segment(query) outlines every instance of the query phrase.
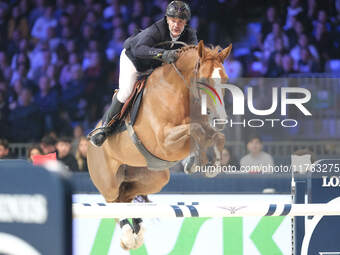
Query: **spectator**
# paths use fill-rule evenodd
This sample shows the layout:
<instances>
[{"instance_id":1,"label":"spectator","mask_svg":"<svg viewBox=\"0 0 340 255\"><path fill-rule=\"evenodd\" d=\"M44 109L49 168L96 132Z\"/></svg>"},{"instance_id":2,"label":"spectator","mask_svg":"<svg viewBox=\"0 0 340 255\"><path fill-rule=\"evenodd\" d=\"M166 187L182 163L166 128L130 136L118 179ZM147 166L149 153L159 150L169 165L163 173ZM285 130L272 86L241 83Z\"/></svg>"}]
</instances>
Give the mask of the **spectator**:
<instances>
[{"instance_id":1,"label":"spectator","mask_svg":"<svg viewBox=\"0 0 340 255\"><path fill-rule=\"evenodd\" d=\"M24 55L25 57L25 62L26 60L29 64L29 57L31 53L30 53L28 40L25 38L24 38L20 40L19 45L19 51L12 56L11 63L11 67L13 70L17 68L19 63L18 62L18 58L20 55Z\"/></svg>"},{"instance_id":2,"label":"spectator","mask_svg":"<svg viewBox=\"0 0 340 255\"><path fill-rule=\"evenodd\" d=\"M45 9L45 1L43 0L35 0L34 2L35 8L33 8L29 14L29 24L31 28L35 22L39 17L43 16L46 10ZM24 4L20 4L21 9L22 9ZM26 5L27 7L27 2Z\"/></svg>"},{"instance_id":3,"label":"spectator","mask_svg":"<svg viewBox=\"0 0 340 255\"><path fill-rule=\"evenodd\" d=\"M40 139L42 132L42 123L40 114L39 109L33 100L32 92L28 88L24 88L19 92L18 102L14 109L10 113L9 118L11 138L11 141L16 142L28 142L37 141Z\"/></svg>"},{"instance_id":4,"label":"spectator","mask_svg":"<svg viewBox=\"0 0 340 255\"><path fill-rule=\"evenodd\" d=\"M18 4L20 11L20 13L22 16L29 17L29 11L30 5L29 7L30 3L29 5L28 0L20 0Z\"/></svg>"},{"instance_id":5,"label":"spectator","mask_svg":"<svg viewBox=\"0 0 340 255\"><path fill-rule=\"evenodd\" d=\"M82 31L81 35L78 40L79 43L78 43L77 47L80 53L84 53L84 51L88 48L88 44L90 40L94 39L94 33L93 29L90 25L86 24L85 24L82 29Z\"/></svg>"},{"instance_id":6,"label":"spectator","mask_svg":"<svg viewBox=\"0 0 340 255\"><path fill-rule=\"evenodd\" d=\"M52 90L58 91L59 89L58 77L59 77L58 67L56 65L52 64L53 65L49 65L47 69L46 75L50 82L50 86Z\"/></svg>"},{"instance_id":7,"label":"spectator","mask_svg":"<svg viewBox=\"0 0 340 255\"><path fill-rule=\"evenodd\" d=\"M12 73L11 67L10 67L6 52L5 54L5 51L0 51L0 71L3 75L5 80L10 81Z\"/></svg>"},{"instance_id":8,"label":"spectator","mask_svg":"<svg viewBox=\"0 0 340 255\"><path fill-rule=\"evenodd\" d=\"M313 22L317 17L318 4L316 0L307 0L307 10L306 17L309 24L312 24Z\"/></svg>"},{"instance_id":9,"label":"spectator","mask_svg":"<svg viewBox=\"0 0 340 255\"><path fill-rule=\"evenodd\" d=\"M290 49L294 47L298 44L298 39L304 32L305 34L305 29L301 21L297 20L294 23L293 28L291 28L286 32L289 39L289 47Z\"/></svg>"},{"instance_id":10,"label":"spectator","mask_svg":"<svg viewBox=\"0 0 340 255\"><path fill-rule=\"evenodd\" d=\"M16 56L14 64L12 60L12 72L13 70L11 81L10 83L12 84L18 79L19 79L23 82L28 82L29 84L27 76L27 75L30 68L30 60L26 52L21 52ZM27 85L29 85L28 84L24 84Z\"/></svg>"},{"instance_id":11,"label":"spectator","mask_svg":"<svg viewBox=\"0 0 340 255\"><path fill-rule=\"evenodd\" d=\"M83 96L85 88L84 84L81 78L82 78L82 74L81 69L79 66L75 65L71 67L71 79L66 85L62 86L61 95L61 104L65 110L70 114L71 120L77 120L79 116L79 112L81 105L81 101L83 98Z\"/></svg>"},{"instance_id":12,"label":"spectator","mask_svg":"<svg viewBox=\"0 0 340 255\"><path fill-rule=\"evenodd\" d=\"M278 77L283 73L282 64L282 54L279 52L273 52L274 56L269 59L269 62L266 75L264 76L269 77Z\"/></svg>"},{"instance_id":13,"label":"spectator","mask_svg":"<svg viewBox=\"0 0 340 255\"><path fill-rule=\"evenodd\" d=\"M319 10L317 20L314 20L313 23L313 34L315 34L317 27L317 26L320 22L325 28L327 32L330 32L331 30L331 24L328 18L328 15L326 11L324 10Z\"/></svg>"},{"instance_id":14,"label":"spectator","mask_svg":"<svg viewBox=\"0 0 340 255\"><path fill-rule=\"evenodd\" d=\"M340 58L340 0L335 0L335 8L336 12L334 16L335 17L332 17L333 30L331 32L331 37L333 44L331 55L335 58Z\"/></svg>"},{"instance_id":15,"label":"spectator","mask_svg":"<svg viewBox=\"0 0 340 255\"><path fill-rule=\"evenodd\" d=\"M71 23L71 28L78 28L80 27L83 16L81 15L79 15L79 11L78 7L74 2L70 1L69 2L66 8L66 13L70 16L68 17L73 17L70 19Z\"/></svg>"},{"instance_id":16,"label":"spectator","mask_svg":"<svg viewBox=\"0 0 340 255\"><path fill-rule=\"evenodd\" d=\"M72 144L71 146L72 141L70 138L66 137L63 137L59 139L56 145L57 153L57 158L68 167L70 171L78 171L78 166L77 162L75 158L72 154L71 152Z\"/></svg>"},{"instance_id":17,"label":"spectator","mask_svg":"<svg viewBox=\"0 0 340 255\"><path fill-rule=\"evenodd\" d=\"M71 40L73 37L74 32L73 31L71 27L70 26L66 26L62 28L61 33L61 41L64 42Z\"/></svg>"},{"instance_id":18,"label":"spectator","mask_svg":"<svg viewBox=\"0 0 340 255\"><path fill-rule=\"evenodd\" d=\"M47 30L47 41L49 45L49 50L52 52L56 51L56 50L58 47L59 43L61 43L61 38L58 38L56 35L56 28L54 27L49 27Z\"/></svg>"},{"instance_id":19,"label":"spectator","mask_svg":"<svg viewBox=\"0 0 340 255\"><path fill-rule=\"evenodd\" d=\"M33 68L31 70L29 74L30 78L35 82L38 83L41 76L45 75L49 66L52 64L53 64L52 58L52 54L48 49L41 51L36 60L39 64L38 64Z\"/></svg>"},{"instance_id":20,"label":"spectator","mask_svg":"<svg viewBox=\"0 0 340 255\"><path fill-rule=\"evenodd\" d=\"M19 30L17 29L13 31L12 38L9 38L7 46L7 53L9 56L13 56L15 54L19 52L20 45L20 41L23 39L21 35Z\"/></svg>"},{"instance_id":21,"label":"spectator","mask_svg":"<svg viewBox=\"0 0 340 255\"><path fill-rule=\"evenodd\" d=\"M250 152L240 160L240 164L241 168L243 171L252 172L263 172L263 170L268 169L268 167L274 166L274 163L271 155L263 151L263 146L262 141L259 137L255 136L250 139L247 144L247 150Z\"/></svg>"},{"instance_id":22,"label":"spectator","mask_svg":"<svg viewBox=\"0 0 340 255\"><path fill-rule=\"evenodd\" d=\"M141 29L145 29L151 25L152 25L152 20L151 18L147 16L143 16L140 23Z\"/></svg>"},{"instance_id":23,"label":"spectator","mask_svg":"<svg viewBox=\"0 0 340 255\"><path fill-rule=\"evenodd\" d=\"M104 74L105 69L103 68L102 59L99 53L100 52L93 52L89 54L88 65L86 69L84 74L86 82L86 95L90 103L99 98L103 98L101 94L106 85L102 78ZM103 88L98 90L98 84L101 88Z\"/></svg>"},{"instance_id":24,"label":"spectator","mask_svg":"<svg viewBox=\"0 0 340 255\"><path fill-rule=\"evenodd\" d=\"M73 129L73 135L72 148L72 152L75 156L81 137L85 136L84 135L84 130L82 126L78 124L79 125L76 125Z\"/></svg>"},{"instance_id":25,"label":"spectator","mask_svg":"<svg viewBox=\"0 0 340 255\"><path fill-rule=\"evenodd\" d=\"M55 17L59 19L65 12L66 10L67 5L66 4L67 0L57 0L56 3L55 13Z\"/></svg>"},{"instance_id":26,"label":"spectator","mask_svg":"<svg viewBox=\"0 0 340 255\"><path fill-rule=\"evenodd\" d=\"M12 9L11 17L8 24L8 38L11 39L12 39L13 33L15 30L18 30L23 38L27 38L29 34L29 26L27 18L25 16L21 15L19 6L14 6Z\"/></svg>"},{"instance_id":27,"label":"spectator","mask_svg":"<svg viewBox=\"0 0 340 255\"><path fill-rule=\"evenodd\" d=\"M47 154L56 152L56 145L57 141L54 137L50 135L46 135L41 139L40 146L42 150L43 154Z\"/></svg>"},{"instance_id":28,"label":"spectator","mask_svg":"<svg viewBox=\"0 0 340 255\"><path fill-rule=\"evenodd\" d=\"M107 19L108 19L121 14L126 14L127 12L126 6L120 4L119 1L120 0L111 0L111 4L104 9L103 14L104 18Z\"/></svg>"},{"instance_id":29,"label":"spectator","mask_svg":"<svg viewBox=\"0 0 340 255\"><path fill-rule=\"evenodd\" d=\"M14 109L16 107L18 98L20 93L24 87L20 79L17 79L14 83L8 90L8 102L11 109Z\"/></svg>"},{"instance_id":30,"label":"spectator","mask_svg":"<svg viewBox=\"0 0 340 255\"><path fill-rule=\"evenodd\" d=\"M128 35L129 37L133 35L138 33L138 27L136 23L135 22L131 22L128 26Z\"/></svg>"},{"instance_id":31,"label":"spectator","mask_svg":"<svg viewBox=\"0 0 340 255\"><path fill-rule=\"evenodd\" d=\"M62 35L62 31L64 27L71 27L71 22L69 14L68 14L65 12L63 12L60 17L58 21L57 25L55 29L56 34L59 39Z\"/></svg>"},{"instance_id":32,"label":"spectator","mask_svg":"<svg viewBox=\"0 0 340 255\"><path fill-rule=\"evenodd\" d=\"M269 58L271 53L275 51L275 42L277 39L281 39L283 44L284 49L289 47L289 41L287 36L282 30L279 24L280 23L273 23L273 25L272 32L268 34L266 38L265 39L263 47L264 49L264 55L265 59L268 59Z\"/></svg>"},{"instance_id":33,"label":"spectator","mask_svg":"<svg viewBox=\"0 0 340 255\"><path fill-rule=\"evenodd\" d=\"M79 141L76 153L76 158L78 166L79 171L88 172L87 159L87 151L88 141L86 137L84 136L82 136Z\"/></svg>"},{"instance_id":34,"label":"spectator","mask_svg":"<svg viewBox=\"0 0 340 255\"><path fill-rule=\"evenodd\" d=\"M278 37L280 38L276 38L275 41L274 50L270 55L269 59L269 63L274 61L275 60L274 57L276 54L277 53L284 54L287 49L283 43L282 38Z\"/></svg>"},{"instance_id":35,"label":"spectator","mask_svg":"<svg viewBox=\"0 0 340 255\"><path fill-rule=\"evenodd\" d=\"M269 6L266 11L266 16L264 20L262 21L261 26L261 40L264 41L268 34L272 32L273 23L278 21L277 13L275 7L273 6Z\"/></svg>"},{"instance_id":36,"label":"spectator","mask_svg":"<svg viewBox=\"0 0 340 255\"><path fill-rule=\"evenodd\" d=\"M296 73L296 71L294 69L294 62L292 58L289 54L284 54L281 61L282 65L282 71L283 71L281 76L287 76L287 75Z\"/></svg>"},{"instance_id":37,"label":"spectator","mask_svg":"<svg viewBox=\"0 0 340 255\"><path fill-rule=\"evenodd\" d=\"M8 85L6 81L4 81L2 77L0 77L0 91L4 92L6 96L7 96L6 94L8 90ZM0 75L1 76L1 72Z\"/></svg>"},{"instance_id":38,"label":"spectator","mask_svg":"<svg viewBox=\"0 0 340 255\"><path fill-rule=\"evenodd\" d=\"M303 48L300 52L301 56L299 61L298 64L298 72L302 73L306 73L317 72L319 71L318 63L314 60L309 51L307 48Z\"/></svg>"},{"instance_id":39,"label":"spectator","mask_svg":"<svg viewBox=\"0 0 340 255\"><path fill-rule=\"evenodd\" d=\"M44 15L40 17L36 20L32 29L31 36L39 40L46 40L48 37L48 29L51 27L56 27L57 25L57 21L53 16L53 8L52 6L48 6L44 11Z\"/></svg>"},{"instance_id":40,"label":"spectator","mask_svg":"<svg viewBox=\"0 0 340 255\"><path fill-rule=\"evenodd\" d=\"M239 170L239 168L238 164L234 158L232 157L231 150L229 148L225 147L222 151L221 158L221 165L224 166L235 166L236 169Z\"/></svg>"},{"instance_id":41,"label":"spectator","mask_svg":"<svg viewBox=\"0 0 340 255\"><path fill-rule=\"evenodd\" d=\"M122 27L120 27L116 29L115 28L112 40L108 43L106 51L107 58L112 61L115 59L118 59L122 50L123 50L123 45L125 38L126 40L126 36L125 32Z\"/></svg>"},{"instance_id":42,"label":"spectator","mask_svg":"<svg viewBox=\"0 0 340 255\"><path fill-rule=\"evenodd\" d=\"M42 76L39 80L39 91L35 98L35 101L37 105L38 106L43 119L44 125L44 131L45 133L56 129L57 119L57 115L59 103L59 99L57 93L57 91L52 89L50 85L50 81L48 77L46 76Z\"/></svg>"},{"instance_id":43,"label":"spectator","mask_svg":"<svg viewBox=\"0 0 340 255\"><path fill-rule=\"evenodd\" d=\"M7 140L5 139L0 139L0 160L3 159L7 159L11 158L9 154L9 145Z\"/></svg>"},{"instance_id":44,"label":"spectator","mask_svg":"<svg viewBox=\"0 0 340 255\"><path fill-rule=\"evenodd\" d=\"M0 129L0 134L4 137L8 137L8 129L9 131L8 125L9 109L8 102L6 99L5 92L1 90L0 91L0 124L1 122Z\"/></svg>"},{"instance_id":45,"label":"spectator","mask_svg":"<svg viewBox=\"0 0 340 255\"><path fill-rule=\"evenodd\" d=\"M80 68L80 64L79 63L77 54L73 52L69 54L68 63L62 69L59 82L62 86L66 86L66 84L72 80L72 68L75 68L76 66L79 68Z\"/></svg>"},{"instance_id":46,"label":"spectator","mask_svg":"<svg viewBox=\"0 0 340 255\"><path fill-rule=\"evenodd\" d=\"M298 45L297 45L290 51L290 55L291 55L294 61L295 68L297 69L298 64L300 59L301 59L301 50L305 48L307 48L311 54L315 61L319 61L319 55L317 50L315 46L309 43L309 40L306 34L302 34L299 38Z\"/></svg>"},{"instance_id":47,"label":"spectator","mask_svg":"<svg viewBox=\"0 0 340 255\"><path fill-rule=\"evenodd\" d=\"M5 49L6 47L7 42L8 38L8 31L7 33L8 22L6 17L7 15L7 11L5 7L4 6L0 6L0 39L1 37L0 44L0 49Z\"/></svg>"},{"instance_id":48,"label":"spectator","mask_svg":"<svg viewBox=\"0 0 340 255\"><path fill-rule=\"evenodd\" d=\"M33 145L28 148L28 160L31 162L33 162L33 156L37 155L41 155L43 154L42 150L40 146L36 144Z\"/></svg>"},{"instance_id":49,"label":"spectator","mask_svg":"<svg viewBox=\"0 0 340 255\"><path fill-rule=\"evenodd\" d=\"M320 22L316 24L316 27L314 35L315 44L317 49L320 56L320 64L322 68L323 69L324 66L326 62L330 58L329 53L332 46L330 33L327 30L325 24L324 24ZM324 71L325 70L321 70L322 71Z\"/></svg>"},{"instance_id":50,"label":"spectator","mask_svg":"<svg viewBox=\"0 0 340 255\"><path fill-rule=\"evenodd\" d=\"M140 0L136 0L134 1L133 2L132 12L132 16L131 18L139 23L141 23L141 20L143 16L144 12L144 6L142 1Z\"/></svg>"},{"instance_id":51,"label":"spectator","mask_svg":"<svg viewBox=\"0 0 340 255\"><path fill-rule=\"evenodd\" d=\"M290 0L290 3L288 7L287 8L286 22L284 28L286 30L290 29L293 25L293 22L292 17L296 16L303 12L303 8L301 7L300 2L299 0Z\"/></svg>"}]
</instances>

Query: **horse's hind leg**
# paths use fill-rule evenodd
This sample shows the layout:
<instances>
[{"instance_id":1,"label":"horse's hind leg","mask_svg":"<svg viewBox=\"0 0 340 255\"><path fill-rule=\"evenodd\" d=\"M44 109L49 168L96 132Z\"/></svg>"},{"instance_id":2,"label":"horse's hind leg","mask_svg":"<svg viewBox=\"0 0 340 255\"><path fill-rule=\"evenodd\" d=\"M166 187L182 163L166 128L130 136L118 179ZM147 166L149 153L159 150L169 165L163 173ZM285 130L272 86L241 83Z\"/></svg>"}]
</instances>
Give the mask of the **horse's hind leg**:
<instances>
[{"instance_id":1,"label":"horse's hind leg","mask_svg":"<svg viewBox=\"0 0 340 255\"><path fill-rule=\"evenodd\" d=\"M110 159L106 158L104 152L103 147L96 147L89 143L88 144L88 161L89 171L92 180L94 184L100 192L104 197L107 202L116 202L119 195L120 186L124 178L123 173L124 171L119 170L120 162L117 161L111 158ZM121 247L127 250L136 247L136 242L133 231L133 228L125 218L120 221L121 230L122 228L121 241Z\"/></svg>"},{"instance_id":2,"label":"horse's hind leg","mask_svg":"<svg viewBox=\"0 0 340 255\"><path fill-rule=\"evenodd\" d=\"M106 157L103 147L97 147L93 146L89 141L88 143L88 151L87 155L88 161L89 172L93 183L103 196L107 202L114 202L118 198L119 194L119 188L123 180L123 176L119 170L121 163L111 158L110 159Z\"/></svg>"},{"instance_id":3,"label":"horse's hind leg","mask_svg":"<svg viewBox=\"0 0 340 255\"><path fill-rule=\"evenodd\" d=\"M170 173L168 169L161 171L151 171L145 167L141 168L133 167L127 167L125 171L125 176L124 183L122 183L119 193L118 202L132 202L133 198L139 195L146 195L150 194L157 193L168 183L170 177Z\"/></svg>"},{"instance_id":4,"label":"horse's hind leg","mask_svg":"<svg viewBox=\"0 0 340 255\"><path fill-rule=\"evenodd\" d=\"M118 201L123 202L130 202L137 196L141 195L145 195L158 192L168 183L170 175L169 170L159 171L151 171L146 168L127 167L125 171L125 182L121 186L119 193ZM142 245L144 241L144 237L145 227L143 226L143 222L141 218L136 218L132 220L135 238L135 245L134 249L138 248Z\"/></svg>"}]
</instances>

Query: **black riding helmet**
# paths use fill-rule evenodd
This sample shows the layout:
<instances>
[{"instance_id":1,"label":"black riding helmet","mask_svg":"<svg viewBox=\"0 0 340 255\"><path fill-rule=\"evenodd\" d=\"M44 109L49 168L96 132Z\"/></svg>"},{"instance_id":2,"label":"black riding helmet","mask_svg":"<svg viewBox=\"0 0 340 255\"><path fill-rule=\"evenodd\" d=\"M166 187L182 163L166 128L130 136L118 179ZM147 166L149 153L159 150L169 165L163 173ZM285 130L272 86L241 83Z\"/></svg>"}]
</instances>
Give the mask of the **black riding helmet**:
<instances>
[{"instance_id":1,"label":"black riding helmet","mask_svg":"<svg viewBox=\"0 0 340 255\"><path fill-rule=\"evenodd\" d=\"M178 18L186 20L190 20L191 16L191 12L189 6L185 2L181 1L171 1L167 7L165 16L176 18Z\"/></svg>"}]
</instances>

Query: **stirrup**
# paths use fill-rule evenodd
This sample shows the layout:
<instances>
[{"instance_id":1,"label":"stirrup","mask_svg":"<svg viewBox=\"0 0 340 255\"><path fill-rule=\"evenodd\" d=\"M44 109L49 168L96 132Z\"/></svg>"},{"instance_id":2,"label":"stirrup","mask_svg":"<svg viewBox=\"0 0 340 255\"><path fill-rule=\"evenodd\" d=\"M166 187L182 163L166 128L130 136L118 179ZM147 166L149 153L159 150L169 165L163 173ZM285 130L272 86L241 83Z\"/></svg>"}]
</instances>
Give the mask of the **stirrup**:
<instances>
[{"instance_id":1,"label":"stirrup","mask_svg":"<svg viewBox=\"0 0 340 255\"><path fill-rule=\"evenodd\" d=\"M118 120L119 113L115 115L106 125L98 127L94 129L87 135L87 139L89 139L94 135L98 133L103 131L104 132L107 130L105 129L110 129Z\"/></svg>"},{"instance_id":2,"label":"stirrup","mask_svg":"<svg viewBox=\"0 0 340 255\"><path fill-rule=\"evenodd\" d=\"M109 126L103 126L96 128L91 131L87 136L87 139L90 140L92 136L102 131L105 132L105 129L109 128Z\"/></svg>"}]
</instances>

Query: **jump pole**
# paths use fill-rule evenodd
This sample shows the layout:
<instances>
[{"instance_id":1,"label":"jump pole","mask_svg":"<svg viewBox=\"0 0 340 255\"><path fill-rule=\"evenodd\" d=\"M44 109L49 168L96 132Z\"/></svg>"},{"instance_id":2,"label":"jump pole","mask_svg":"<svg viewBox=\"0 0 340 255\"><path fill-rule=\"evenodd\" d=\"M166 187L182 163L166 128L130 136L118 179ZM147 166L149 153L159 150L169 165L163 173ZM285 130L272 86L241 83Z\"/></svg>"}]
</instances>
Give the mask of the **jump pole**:
<instances>
[{"instance_id":1,"label":"jump pole","mask_svg":"<svg viewBox=\"0 0 340 255\"><path fill-rule=\"evenodd\" d=\"M237 204L236 203L226 203L220 204L176 205L149 203L75 203L72 205L73 209L73 218L94 218L98 219L107 218L175 218L182 217L186 218L197 217L236 217L259 216L322 216L333 216L340 215L340 204L323 204L319 203L311 204L290 204L254 203L243 203Z\"/></svg>"}]
</instances>

